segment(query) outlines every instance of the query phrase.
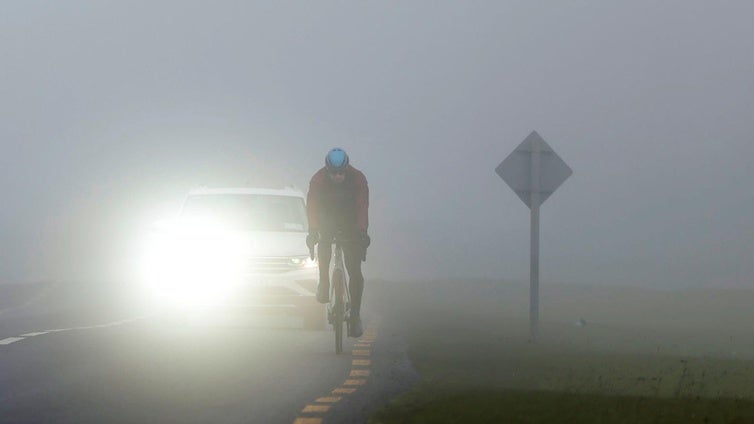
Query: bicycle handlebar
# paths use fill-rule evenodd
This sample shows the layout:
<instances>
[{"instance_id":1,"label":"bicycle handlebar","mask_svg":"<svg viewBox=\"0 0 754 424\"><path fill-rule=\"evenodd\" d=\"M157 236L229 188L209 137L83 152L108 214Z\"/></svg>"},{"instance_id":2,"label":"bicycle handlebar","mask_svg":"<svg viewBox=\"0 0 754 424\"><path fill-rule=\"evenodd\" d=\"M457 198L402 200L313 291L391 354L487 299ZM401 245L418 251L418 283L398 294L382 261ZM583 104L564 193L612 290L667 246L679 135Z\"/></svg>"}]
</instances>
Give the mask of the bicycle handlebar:
<instances>
[{"instance_id":1,"label":"bicycle handlebar","mask_svg":"<svg viewBox=\"0 0 754 424\"><path fill-rule=\"evenodd\" d=\"M358 239L353 237L349 238L346 237L342 239L340 234L335 234L337 235L333 235L329 242L332 244L340 245L344 243L356 242L360 241ZM314 260L314 245L309 248L310 258L312 260ZM368 248L364 247L364 253L363 251L362 261L366 261L366 252ZM318 240L317 243L318 244L322 242L322 240Z\"/></svg>"}]
</instances>

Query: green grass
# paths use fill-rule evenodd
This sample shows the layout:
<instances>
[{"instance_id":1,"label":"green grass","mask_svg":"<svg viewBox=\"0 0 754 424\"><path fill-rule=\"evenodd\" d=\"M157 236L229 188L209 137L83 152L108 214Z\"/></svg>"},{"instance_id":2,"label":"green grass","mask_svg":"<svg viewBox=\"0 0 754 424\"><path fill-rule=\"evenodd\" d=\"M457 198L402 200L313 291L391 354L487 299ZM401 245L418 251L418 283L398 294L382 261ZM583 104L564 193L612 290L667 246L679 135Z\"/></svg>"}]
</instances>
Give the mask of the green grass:
<instances>
[{"instance_id":1,"label":"green grass","mask_svg":"<svg viewBox=\"0 0 754 424\"><path fill-rule=\"evenodd\" d=\"M446 391L424 385L372 416L369 424L417 423L585 423L592 424L667 423L754 423L754 402L740 399L709 399L679 398L669 399L629 396L611 396L550 392L532 392L505 390L479 390Z\"/></svg>"},{"instance_id":2,"label":"green grass","mask_svg":"<svg viewBox=\"0 0 754 424\"><path fill-rule=\"evenodd\" d=\"M594 307L576 297L569 298L573 306L562 301L548 309L548 321L542 321L538 343L528 342L528 322L523 314L506 314L504 308L484 306L485 299L464 299L456 295L454 304L470 303L476 305L474 310L453 308L424 300L427 296L405 297L398 303L395 296L388 296L391 319L396 319L408 345L408 355L422 379L413 390L398 398L373 416L369 423L606 423L754 423L754 372L753 347L746 316L737 315L739 325L714 326L714 322L736 323L725 319L730 312L724 307L744 300L736 299L715 305L697 300L679 302L679 296L668 296L667 300L642 292L636 295L610 298ZM578 313L589 313L587 326L575 327L570 319ZM630 320L632 304L641 312L637 319ZM618 315L623 308L625 317Z\"/></svg>"}]
</instances>

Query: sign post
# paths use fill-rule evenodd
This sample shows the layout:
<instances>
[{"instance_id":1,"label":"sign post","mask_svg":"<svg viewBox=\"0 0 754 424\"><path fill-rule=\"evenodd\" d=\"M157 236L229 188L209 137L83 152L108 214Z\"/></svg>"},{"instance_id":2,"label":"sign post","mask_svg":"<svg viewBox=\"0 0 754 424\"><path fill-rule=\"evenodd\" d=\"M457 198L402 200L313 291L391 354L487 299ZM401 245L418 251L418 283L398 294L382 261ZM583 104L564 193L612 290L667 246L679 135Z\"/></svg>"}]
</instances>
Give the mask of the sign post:
<instances>
[{"instance_id":1,"label":"sign post","mask_svg":"<svg viewBox=\"0 0 754 424\"><path fill-rule=\"evenodd\" d=\"M531 144L531 165L530 178L531 182L530 201L530 302L530 337L536 341L539 319L539 217L540 201L539 197L540 177L540 147L538 141L534 140Z\"/></svg>"},{"instance_id":2,"label":"sign post","mask_svg":"<svg viewBox=\"0 0 754 424\"><path fill-rule=\"evenodd\" d=\"M530 207L531 226L530 241L530 337L534 342L537 337L539 322L539 213L541 204L573 173L570 168L534 130L511 154L496 167L495 171L514 191L525 204Z\"/></svg>"}]
</instances>

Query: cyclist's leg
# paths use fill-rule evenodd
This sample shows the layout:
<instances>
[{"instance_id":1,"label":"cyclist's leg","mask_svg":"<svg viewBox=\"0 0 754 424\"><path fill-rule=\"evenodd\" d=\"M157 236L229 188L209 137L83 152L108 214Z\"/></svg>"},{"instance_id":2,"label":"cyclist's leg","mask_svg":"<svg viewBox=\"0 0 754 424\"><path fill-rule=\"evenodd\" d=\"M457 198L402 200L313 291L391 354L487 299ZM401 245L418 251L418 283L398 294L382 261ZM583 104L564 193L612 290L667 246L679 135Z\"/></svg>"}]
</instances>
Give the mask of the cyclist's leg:
<instances>
[{"instance_id":1,"label":"cyclist's leg","mask_svg":"<svg viewBox=\"0 0 754 424\"><path fill-rule=\"evenodd\" d=\"M349 331L349 337L361 337L363 333L360 310L364 285L364 280L361 269L361 265L363 254L363 248L351 242L349 246L344 247L344 258L349 278L349 289L351 300L350 320Z\"/></svg>"},{"instance_id":2,"label":"cyclist's leg","mask_svg":"<svg viewBox=\"0 0 754 424\"><path fill-rule=\"evenodd\" d=\"M329 274L330 268L330 263L332 255L332 236L322 235L317 248L319 272L319 283L317 289L317 300L321 303L328 303L329 294L330 278Z\"/></svg>"},{"instance_id":3,"label":"cyclist's leg","mask_svg":"<svg viewBox=\"0 0 754 424\"><path fill-rule=\"evenodd\" d=\"M351 313L356 316L360 316L360 309L364 287L364 279L361 268L362 264L363 248L356 243L348 243L344 248L344 259L349 278L349 291L351 299Z\"/></svg>"}]
</instances>

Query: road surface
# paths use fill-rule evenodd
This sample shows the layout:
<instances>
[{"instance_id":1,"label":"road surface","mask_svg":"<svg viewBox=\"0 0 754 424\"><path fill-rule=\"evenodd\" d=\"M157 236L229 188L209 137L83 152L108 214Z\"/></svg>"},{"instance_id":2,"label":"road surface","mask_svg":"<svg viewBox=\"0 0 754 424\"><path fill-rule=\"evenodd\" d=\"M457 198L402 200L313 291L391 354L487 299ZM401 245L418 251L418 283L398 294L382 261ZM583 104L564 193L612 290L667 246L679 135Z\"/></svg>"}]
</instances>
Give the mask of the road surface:
<instances>
[{"instance_id":1,"label":"road surface","mask_svg":"<svg viewBox=\"0 0 754 424\"><path fill-rule=\"evenodd\" d=\"M45 286L35 292L4 303L0 313L0 423L44 422L49 423L295 423L339 423L364 422L370 414L396 394L410 387L416 378L406 360L401 342L388 328L384 328L377 307L366 305L364 315L367 329L361 340L348 339L343 355L335 355L332 331L304 331L288 325L282 320L245 321L237 323L177 325L112 299L117 291L95 290L89 295L89 285L60 284Z\"/></svg>"}]
</instances>

